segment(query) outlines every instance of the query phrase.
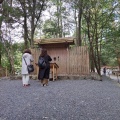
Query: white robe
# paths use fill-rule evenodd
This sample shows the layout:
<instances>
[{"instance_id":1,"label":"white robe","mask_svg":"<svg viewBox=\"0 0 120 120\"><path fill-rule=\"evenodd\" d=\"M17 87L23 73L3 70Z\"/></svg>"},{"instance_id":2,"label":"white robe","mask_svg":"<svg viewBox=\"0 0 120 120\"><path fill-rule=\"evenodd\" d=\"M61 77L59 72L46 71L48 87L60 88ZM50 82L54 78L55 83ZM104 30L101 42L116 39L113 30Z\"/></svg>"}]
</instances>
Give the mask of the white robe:
<instances>
[{"instance_id":1,"label":"white robe","mask_svg":"<svg viewBox=\"0 0 120 120\"><path fill-rule=\"evenodd\" d=\"M27 65L30 65L31 62L33 61L33 56L30 54L29 53L24 53L22 57L22 69L21 69L21 73L22 75L30 74L28 73L28 70L27 70ZM25 60L26 60L26 63L25 63ZM24 58L26 59L24 60ZM27 65L26 65L27 62ZM24 58L23 57L24 57Z\"/></svg>"}]
</instances>

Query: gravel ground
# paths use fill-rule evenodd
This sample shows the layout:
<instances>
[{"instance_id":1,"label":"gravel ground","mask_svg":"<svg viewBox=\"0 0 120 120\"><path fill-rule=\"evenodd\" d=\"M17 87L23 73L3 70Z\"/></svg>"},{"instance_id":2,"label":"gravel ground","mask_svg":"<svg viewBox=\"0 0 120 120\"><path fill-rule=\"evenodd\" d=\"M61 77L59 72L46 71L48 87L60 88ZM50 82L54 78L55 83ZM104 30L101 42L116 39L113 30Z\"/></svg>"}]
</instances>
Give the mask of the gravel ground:
<instances>
[{"instance_id":1,"label":"gravel ground","mask_svg":"<svg viewBox=\"0 0 120 120\"><path fill-rule=\"evenodd\" d=\"M120 120L120 84L117 83L112 80L108 80L108 78L104 78L104 80L102 81L88 80L65 80L51 81L49 82L49 86L42 87L39 82L40 81L35 80L31 80L31 86L29 87L23 87L22 85L22 81L20 80L0 80L0 120Z\"/></svg>"}]
</instances>

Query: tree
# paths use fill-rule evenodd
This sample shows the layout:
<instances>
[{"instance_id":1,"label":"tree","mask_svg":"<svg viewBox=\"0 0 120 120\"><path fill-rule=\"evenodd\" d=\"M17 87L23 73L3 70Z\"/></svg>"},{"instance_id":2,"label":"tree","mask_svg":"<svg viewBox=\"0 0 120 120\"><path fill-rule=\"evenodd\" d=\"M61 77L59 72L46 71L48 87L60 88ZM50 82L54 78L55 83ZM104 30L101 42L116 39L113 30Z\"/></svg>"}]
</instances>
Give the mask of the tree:
<instances>
[{"instance_id":1,"label":"tree","mask_svg":"<svg viewBox=\"0 0 120 120\"><path fill-rule=\"evenodd\" d=\"M10 2L6 2L6 0L3 5L2 3L1 9L1 13L2 13L0 17L0 43L2 44L2 48L0 48L2 52L1 51L0 57L1 55L0 59L2 59L3 54L6 54L8 60L10 65L9 68L10 66L10 70L11 74L14 74L15 73L14 64L14 56L13 58L14 54L13 51L14 51L12 47L13 41L11 35L11 29L13 29L15 28L11 25L14 23L15 19L15 18L13 19L14 14L12 13L15 13L14 9L12 7L12 0ZM6 52L3 52L3 48L4 50Z\"/></svg>"},{"instance_id":2,"label":"tree","mask_svg":"<svg viewBox=\"0 0 120 120\"><path fill-rule=\"evenodd\" d=\"M85 19L87 26L87 32L89 43L90 55L91 67L91 71L95 71L94 68L96 68L98 74L101 75L100 71L101 67L101 42L104 36L103 35L104 32L108 26L111 21L113 21L113 12L115 8L117 5L117 4L114 6L113 7L110 0L106 3L105 1L91 1L93 0L89 1L84 10L84 15L83 15ZM107 9L106 7L107 5Z\"/></svg>"},{"instance_id":3,"label":"tree","mask_svg":"<svg viewBox=\"0 0 120 120\"><path fill-rule=\"evenodd\" d=\"M3 1L5 0L0 0L0 5Z\"/></svg>"},{"instance_id":4,"label":"tree","mask_svg":"<svg viewBox=\"0 0 120 120\"><path fill-rule=\"evenodd\" d=\"M53 38L57 37L58 32L59 32L57 27L55 26L57 26L57 22L55 21L50 20L46 20L43 26L43 33L45 34L45 38L52 38L53 36Z\"/></svg>"},{"instance_id":5,"label":"tree","mask_svg":"<svg viewBox=\"0 0 120 120\"><path fill-rule=\"evenodd\" d=\"M55 33L54 37L65 37L66 35L70 35L70 29L73 27L71 27L73 23L72 18L70 12L73 10L71 10L69 5L66 5L66 1L62 0L52 0L46 5L49 7L46 7L50 10L48 10L50 15L49 21L55 22L53 23L56 24L54 31L55 29L57 30L53 32ZM53 24L52 29L54 26ZM53 10L54 7L54 12ZM46 25L46 22L45 23Z\"/></svg>"},{"instance_id":6,"label":"tree","mask_svg":"<svg viewBox=\"0 0 120 120\"><path fill-rule=\"evenodd\" d=\"M22 12L23 13L22 16L24 20L23 21L24 37L25 45L26 49L28 46L28 40L29 42L31 47L33 47L33 42L35 30L42 14L42 11L45 9L47 0L18 0L18 2L19 2L21 6Z\"/></svg>"}]
</instances>

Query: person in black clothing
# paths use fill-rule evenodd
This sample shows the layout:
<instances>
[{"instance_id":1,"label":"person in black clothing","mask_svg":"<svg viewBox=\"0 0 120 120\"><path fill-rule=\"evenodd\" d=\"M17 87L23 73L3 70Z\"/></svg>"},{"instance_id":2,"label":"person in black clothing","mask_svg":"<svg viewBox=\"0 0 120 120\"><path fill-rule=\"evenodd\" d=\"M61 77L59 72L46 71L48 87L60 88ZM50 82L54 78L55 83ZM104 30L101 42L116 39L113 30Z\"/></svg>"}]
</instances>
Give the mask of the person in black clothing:
<instances>
[{"instance_id":1,"label":"person in black clothing","mask_svg":"<svg viewBox=\"0 0 120 120\"><path fill-rule=\"evenodd\" d=\"M40 57L43 57L46 63L46 64L45 68L41 68L39 67L38 79L42 81L41 82L43 86L48 85L48 82L50 70L50 61L52 61L51 57L47 54L47 50L46 49L42 49L41 52L40 56L39 57L40 60Z\"/></svg>"},{"instance_id":2,"label":"person in black clothing","mask_svg":"<svg viewBox=\"0 0 120 120\"><path fill-rule=\"evenodd\" d=\"M103 70L104 75L106 75L106 67L104 67Z\"/></svg>"}]
</instances>

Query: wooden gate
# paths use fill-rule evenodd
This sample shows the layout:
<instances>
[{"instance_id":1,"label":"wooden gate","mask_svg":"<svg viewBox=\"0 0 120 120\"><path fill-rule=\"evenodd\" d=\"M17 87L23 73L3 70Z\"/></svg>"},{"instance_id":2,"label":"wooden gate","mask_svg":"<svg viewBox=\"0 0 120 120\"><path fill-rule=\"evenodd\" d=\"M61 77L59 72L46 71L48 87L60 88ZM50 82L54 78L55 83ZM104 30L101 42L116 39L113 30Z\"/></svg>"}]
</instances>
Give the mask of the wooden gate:
<instances>
[{"instance_id":1,"label":"wooden gate","mask_svg":"<svg viewBox=\"0 0 120 120\"><path fill-rule=\"evenodd\" d=\"M67 65L67 71L68 75L85 75L89 74L89 56L88 47L84 46L77 46L79 47L74 47L68 50Z\"/></svg>"}]
</instances>

